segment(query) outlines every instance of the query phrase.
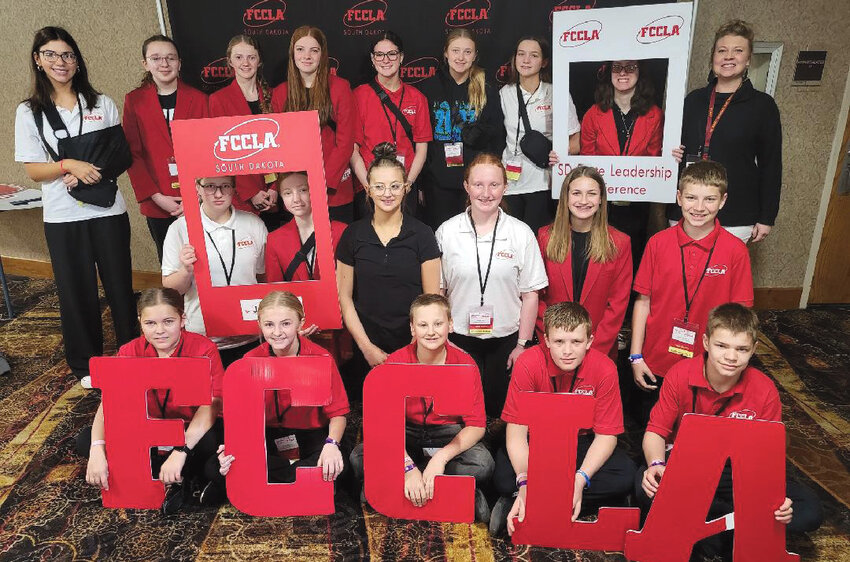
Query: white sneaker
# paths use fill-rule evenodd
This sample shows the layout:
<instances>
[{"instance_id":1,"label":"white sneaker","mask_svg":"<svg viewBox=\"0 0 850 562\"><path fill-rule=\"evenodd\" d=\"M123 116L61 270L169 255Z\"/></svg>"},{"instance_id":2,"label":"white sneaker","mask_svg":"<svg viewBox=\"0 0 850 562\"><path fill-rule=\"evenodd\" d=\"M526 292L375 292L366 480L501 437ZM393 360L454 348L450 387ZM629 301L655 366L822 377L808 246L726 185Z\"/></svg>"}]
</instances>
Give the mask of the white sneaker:
<instances>
[{"instance_id":1,"label":"white sneaker","mask_svg":"<svg viewBox=\"0 0 850 562\"><path fill-rule=\"evenodd\" d=\"M80 381L81 386L85 389L92 389L91 378L89 375L83 377Z\"/></svg>"}]
</instances>

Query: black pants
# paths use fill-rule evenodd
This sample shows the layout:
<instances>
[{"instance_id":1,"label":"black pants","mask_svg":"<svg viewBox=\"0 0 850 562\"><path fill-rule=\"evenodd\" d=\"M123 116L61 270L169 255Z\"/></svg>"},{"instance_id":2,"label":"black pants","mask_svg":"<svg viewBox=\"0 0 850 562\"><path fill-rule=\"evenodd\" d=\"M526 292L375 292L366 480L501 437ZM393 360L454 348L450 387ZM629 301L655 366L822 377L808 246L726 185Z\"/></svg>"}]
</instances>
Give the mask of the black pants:
<instances>
[{"instance_id":1,"label":"black pants","mask_svg":"<svg viewBox=\"0 0 850 562\"><path fill-rule=\"evenodd\" d=\"M636 469L634 462L618 447L592 478L590 487L584 489L582 500L582 512L589 510L594 510L603 505L608 506L620 507L624 505L624 501L631 491L633 485ZM501 448L497 453L495 461L496 465L493 477L494 486L499 494L504 497L510 497L517 491L516 484L516 475L505 448ZM576 469L580 468L593 440L593 435L579 435L577 444ZM564 474L565 477L574 478L572 474Z\"/></svg>"},{"instance_id":2,"label":"black pants","mask_svg":"<svg viewBox=\"0 0 850 562\"><path fill-rule=\"evenodd\" d=\"M181 474L184 479L198 479L205 481L203 477L205 466L211 458L217 462L216 452L223 433L221 417L216 422L201 438L192 450L185 463ZM82 457L88 458L91 445L91 425L82 429L77 436L75 445L77 454ZM153 479L158 479L160 469L171 453L160 453L155 447L151 451L151 471Z\"/></svg>"},{"instance_id":3,"label":"black pants","mask_svg":"<svg viewBox=\"0 0 850 562\"><path fill-rule=\"evenodd\" d=\"M354 219L354 203L353 201L349 203L337 206L329 206L328 208L330 220L341 222L347 224L351 224Z\"/></svg>"},{"instance_id":4,"label":"black pants","mask_svg":"<svg viewBox=\"0 0 850 562\"><path fill-rule=\"evenodd\" d=\"M467 193L461 186L451 189L445 189L436 185L426 184L423 188L425 196L424 222L436 231L441 224L450 218L463 212L466 207Z\"/></svg>"},{"instance_id":5,"label":"black pants","mask_svg":"<svg viewBox=\"0 0 850 562\"><path fill-rule=\"evenodd\" d=\"M386 353L389 354L411 343L412 337L407 325L393 329L389 329L370 322L365 316L361 315L361 322L370 341ZM371 368L356 342L353 346L352 358L342 366L341 373L346 392L349 400L358 401L362 400L362 392L364 380Z\"/></svg>"},{"instance_id":6,"label":"black pants","mask_svg":"<svg viewBox=\"0 0 850 562\"><path fill-rule=\"evenodd\" d=\"M130 229L128 214L121 215L63 223L45 223L44 228L58 294L66 361L78 378L87 375L89 358L103 354L103 332L99 302L97 279L99 274L112 315L118 346L122 345L139 335L132 284L130 245Z\"/></svg>"},{"instance_id":7,"label":"black pants","mask_svg":"<svg viewBox=\"0 0 850 562\"><path fill-rule=\"evenodd\" d=\"M156 218L146 217L147 225L157 249L157 253L160 264L162 263L164 241L169 227L178 217Z\"/></svg>"},{"instance_id":8,"label":"black pants","mask_svg":"<svg viewBox=\"0 0 850 562\"><path fill-rule=\"evenodd\" d=\"M550 191L548 190L531 193L505 196L504 198L508 206L509 212L512 216L521 220L527 224L531 229L535 236L541 227L549 224L552 220L553 216L552 212L553 202Z\"/></svg>"},{"instance_id":9,"label":"black pants","mask_svg":"<svg viewBox=\"0 0 850 562\"><path fill-rule=\"evenodd\" d=\"M506 399L508 387L507 359L517 344L518 332L505 337L485 339L453 333L449 337L452 342L472 356L480 371L485 402L486 414L490 417L499 417Z\"/></svg>"},{"instance_id":10,"label":"black pants","mask_svg":"<svg viewBox=\"0 0 850 562\"><path fill-rule=\"evenodd\" d=\"M650 207L650 203L642 202L631 202L627 205L619 205L608 202L608 219L611 226L630 236L634 274L636 272L646 245Z\"/></svg>"}]
</instances>

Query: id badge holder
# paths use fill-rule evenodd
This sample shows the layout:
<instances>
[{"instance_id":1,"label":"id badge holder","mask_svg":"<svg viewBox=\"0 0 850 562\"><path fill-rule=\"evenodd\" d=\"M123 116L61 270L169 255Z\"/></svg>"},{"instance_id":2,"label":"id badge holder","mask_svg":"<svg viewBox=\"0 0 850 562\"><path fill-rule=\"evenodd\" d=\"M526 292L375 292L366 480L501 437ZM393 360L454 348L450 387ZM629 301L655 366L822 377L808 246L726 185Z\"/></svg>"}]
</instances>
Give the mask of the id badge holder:
<instances>
[{"instance_id":1,"label":"id badge holder","mask_svg":"<svg viewBox=\"0 0 850 562\"><path fill-rule=\"evenodd\" d=\"M505 162L505 166L507 178L510 181L518 181L520 177L522 170L522 161L521 157L517 156L510 156Z\"/></svg>"},{"instance_id":2,"label":"id badge holder","mask_svg":"<svg viewBox=\"0 0 850 562\"><path fill-rule=\"evenodd\" d=\"M264 175L264 183L267 185L274 183L277 179L277 174L273 172Z\"/></svg>"},{"instance_id":3,"label":"id badge holder","mask_svg":"<svg viewBox=\"0 0 850 562\"><path fill-rule=\"evenodd\" d=\"M463 154L463 142L455 142L453 143L444 143L444 151L446 166L449 167L461 167L464 165Z\"/></svg>"},{"instance_id":4,"label":"id badge holder","mask_svg":"<svg viewBox=\"0 0 850 562\"><path fill-rule=\"evenodd\" d=\"M172 179L171 186L172 189L179 190L180 185L177 180L178 174L178 170L175 158L173 156L168 159L167 163L169 172Z\"/></svg>"},{"instance_id":5,"label":"id badge holder","mask_svg":"<svg viewBox=\"0 0 850 562\"><path fill-rule=\"evenodd\" d=\"M293 434L274 439L274 443L277 450L278 456L288 459L291 461L298 460L300 456L299 446L295 435Z\"/></svg>"},{"instance_id":6,"label":"id badge holder","mask_svg":"<svg viewBox=\"0 0 850 562\"><path fill-rule=\"evenodd\" d=\"M492 305L483 305L473 308L469 313L468 320L469 334L481 335L492 334L494 322L494 309Z\"/></svg>"},{"instance_id":7,"label":"id badge holder","mask_svg":"<svg viewBox=\"0 0 850 562\"><path fill-rule=\"evenodd\" d=\"M702 160L702 157L698 154L687 154L685 157L685 169L691 165Z\"/></svg>"},{"instance_id":8,"label":"id badge holder","mask_svg":"<svg viewBox=\"0 0 850 562\"><path fill-rule=\"evenodd\" d=\"M699 328L697 324L685 321L681 319L674 319L671 338L668 348L668 352L680 355L686 358L692 358L694 355L696 338Z\"/></svg>"}]
</instances>

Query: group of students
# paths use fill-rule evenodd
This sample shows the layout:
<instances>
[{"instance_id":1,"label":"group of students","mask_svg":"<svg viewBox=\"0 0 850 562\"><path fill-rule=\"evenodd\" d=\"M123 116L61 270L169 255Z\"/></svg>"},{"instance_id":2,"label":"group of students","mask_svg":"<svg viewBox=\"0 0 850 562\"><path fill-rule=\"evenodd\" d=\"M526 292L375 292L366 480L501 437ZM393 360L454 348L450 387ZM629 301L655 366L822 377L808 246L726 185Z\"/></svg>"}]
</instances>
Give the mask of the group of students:
<instances>
[{"instance_id":1,"label":"group of students","mask_svg":"<svg viewBox=\"0 0 850 562\"><path fill-rule=\"evenodd\" d=\"M430 499L436 474L471 474L482 484L491 477L501 497L491 518L484 494L476 495L476 516L498 530L510 520L507 507L522 515L527 462L527 430L516 402L517 391L572 392L579 388L597 398L594 430L580 439L574 518L580 514L582 501L622 501L635 482L635 464L615 447L623 428L622 404L613 360L633 289L631 361L635 383L645 393L649 427L644 447L648 477L637 477L639 498L654 495L666 460L659 440L669 443L684 412L727 414L771 382L746 364L755 346L752 279L745 240L766 237L778 211L781 158L780 117L772 98L755 90L745 75L752 51L753 30L736 20L716 31L710 83L686 98L682 145L673 155L684 163L670 227L646 240L648 207L611 205L603 177L593 168L578 165L566 176L552 221L549 168L533 163L520 147L526 124L552 138L548 46L543 38L521 37L511 60L511 82L496 93L477 64L475 36L460 28L447 34L440 71L419 90L399 80L404 51L401 38L389 31L377 36L368 53L377 77L354 89L329 71L327 41L320 29L304 25L291 34L287 81L272 90L262 77L260 52L254 38L239 35L229 42L226 57L235 74L232 83L208 97L179 80L180 55L172 39L153 35L142 47L145 78L125 99L123 126L133 154L129 177L161 259L164 289L144 293L137 310L144 336L138 337L130 275L129 222L120 192L110 209L77 202L68 193L78 185L100 181L99 168L79 160L52 161L43 143L55 148L59 137L46 121L41 135L34 116L54 105L71 135L119 124L115 103L91 87L81 52L66 30L49 26L38 31L32 47L33 95L19 106L16 118L16 158L43 187L45 230L58 289L67 362L77 376L88 374L88 358L102 354L102 329L96 293L99 272L111 310L122 355L211 356L214 403L188 412L168 407L168 394L151 396L152 412L187 420L186 446L155 457L154 470L169 485L191 474L204 482L202 498L223 499L223 476L234 461L221 446L219 421L222 366L244 355L306 355L326 352L308 339L319 328L304 325L304 310L291 294L272 291L262 302L257 316L265 342L257 349L255 336L207 340L194 278L195 248L189 245L170 133L171 120L314 109L319 116L340 306L353 357L333 378L333 401L323 408L290 408L284 395L267 404L270 480L290 481L297 463L322 466L329 480L343 472L349 457L339 451L350 394L356 400L369 369L384 362L475 363L481 374L481 401L468 416L444 419L418 404L408 406L408 456L405 460L405 495L418 506ZM310 190L304 172L198 178L196 185L212 282L217 286L318 279ZM570 99L570 153L660 156L663 118L642 61L619 60L601 66L595 104L580 122ZM108 482L101 415L80 448L90 456L87 480L105 486ZM494 456L480 444L487 416L501 417L507 424L506 443ZM801 530L817 527L817 509L790 493ZM777 406L753 408L759 419L779 419ZM166 497L166 512L183 500L181 490ZM790 522L790 505L782 504L776 518ZM350 462L358 475L363 463L356 448ZM693 408L680 401L693 388ZM293 217L281 227L281 206Z\"/></svg>"}]
</instances>

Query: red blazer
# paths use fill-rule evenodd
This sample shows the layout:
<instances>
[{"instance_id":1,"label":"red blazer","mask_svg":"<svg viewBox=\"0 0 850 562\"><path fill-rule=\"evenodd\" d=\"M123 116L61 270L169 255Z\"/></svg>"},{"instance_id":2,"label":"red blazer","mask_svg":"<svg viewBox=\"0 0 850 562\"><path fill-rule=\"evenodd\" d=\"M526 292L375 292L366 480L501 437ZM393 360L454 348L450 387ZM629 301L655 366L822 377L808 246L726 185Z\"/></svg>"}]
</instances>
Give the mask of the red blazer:
<instances>
[{"instance_id":1,"label":"red blazer","mask_svg":"<svg viewBox=\"0 0 850 562\"><path fill-rule=\"evenodd\" d=\"M209 96L209 117L251 115L251 110L235 78L234 79L229 84ZM253 174L236 176L236 196L234 200L234 206L240 210L244 210L256 214L258 213L249 200L259 192L267 189L263 174ZM260 96L264 95L262 89L258 86Z\"/></svg>"},{"instance_id":2,"label":"red blazer","mask_svg":"<svg viewBox=\"0 0 850 562\"><path fill-rule=\"evenodd\" d=\"M168 163L174 154L171 136L159 102L155 84L149 84L135 89L126 95L124 105L123 128L133 156L132 164L128 171L131 183L142 214L147 217L156 218L168 218L170 215L161 209L151 198L154 193L161 193L171 196L179 196L180 192L170 186L177 180L170 175ZM203 118L208 117L207 96L198 90L178 80L176 105L173 120Z\"/></svg>"},{"instance_id":3,"label":"red blazer","mask_svg":"<svg viewBox=\"0 0 850 562\"><path fill-rule=\"evenodd\" d=\"M630 237L610 226L607 229L618 251L613 260L603 264L590 260L580 298L578 302L588 310L592 323L594 339L592 347L603 353L612 356L616 354L616 337L624 320L631 289L633 274ZM549 240L551 225L541 227L538 233L538 242L544 261L549 283L548 287L540 291L537 324L538 338L543 342L543 314L549 305L567 301L574 301L571 253L569 251L563 263L557 263L547 258L545 250Z\"/></svg>"},{"instance_id":4,"label":"red blazer","mask_svg":"<svg viewBox=\"0 0 850 562\"><path fill-rule=\"evenodd\" d=\"M332 74L329 77L329 86L333 113L332 117L336 125L336 130L327 125L321 128L321 138L325 170L325 180L327 185L329 206L340 206L350 203L353 199L353 190L352 175L349 164L354 144L354 130L356 119L356 112L353 95L348 81ZM273 112L284 112L289 84L285 82L275 88L272 99Z\"/></svg>"},{"instance_id":5,"label":"red blazer","mask_svg":"<svg viewBox=\"0 0 850 562\"><path fill-rule=\"evenodd\" d=\"M265 269L267 282L284 282L284 273L302 245L299 236L296 223L294 218L268 235L265 251ZM331 221L332 252L335 257L338 241L348 225L335 221ZM310 280L305 262L301 263L295 271L292 281L305 281ZM315 263L314 278L320 278L318 262Z\"/></svg>"},{"instance_id":6,"label":"red blazer","mask_svg":"<svg viewBox=\"0 0 850 562\"><path fill-rule=\"evenodd\" d=\"M580 155L621 155L618 137L612 109L602 112L598 105L594 104L584 115L581 125L581 142ZM660 156L662 151L662 141L664 114L657 106L653 105L646 114L637 117L626 155L643 156Z\"/></svg>"}]
</instances>

